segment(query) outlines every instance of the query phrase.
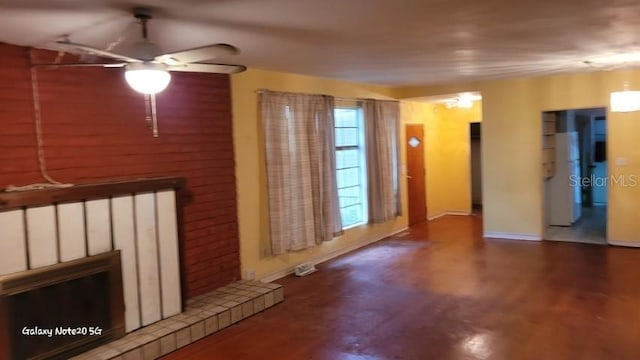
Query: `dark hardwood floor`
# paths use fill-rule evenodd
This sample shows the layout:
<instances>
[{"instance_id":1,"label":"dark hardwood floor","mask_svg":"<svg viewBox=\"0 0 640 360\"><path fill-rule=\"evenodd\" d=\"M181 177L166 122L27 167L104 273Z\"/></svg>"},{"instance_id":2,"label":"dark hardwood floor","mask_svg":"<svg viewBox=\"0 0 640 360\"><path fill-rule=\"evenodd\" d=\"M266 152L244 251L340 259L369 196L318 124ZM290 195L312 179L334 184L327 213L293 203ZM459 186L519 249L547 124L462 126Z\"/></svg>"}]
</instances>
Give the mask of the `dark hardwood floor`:
<instances>
[{"instance_id":1,"label":"dark hardwood floor","mask_svg":"<svg viewBox=\"0 0 640 360\"><path fill-rule=\"evenodd\" d=\"M359 360L388 359L545 359L640 359L640 250L575 243L483 240L481 236L481 217L447 217L414 227L405 235L385 240L321 265L318 272L303 278L288 277L277 282L285 285L284 303L169 355L164 359L296 359Z\"/></svg>"}]
</instances>

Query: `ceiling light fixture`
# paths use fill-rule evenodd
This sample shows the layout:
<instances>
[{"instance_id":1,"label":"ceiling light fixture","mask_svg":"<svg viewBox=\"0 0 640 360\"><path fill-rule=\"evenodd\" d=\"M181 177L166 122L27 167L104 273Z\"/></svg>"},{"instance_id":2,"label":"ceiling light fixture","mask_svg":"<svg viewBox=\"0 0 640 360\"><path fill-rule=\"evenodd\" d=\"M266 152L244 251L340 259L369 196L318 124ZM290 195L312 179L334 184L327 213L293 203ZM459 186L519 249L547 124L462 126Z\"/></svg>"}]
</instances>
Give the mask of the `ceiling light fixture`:
<instances>
[{"instance_id":1,"label":"ceiling light fixture","mask_svg":"<svg viewBox=\"0 0 640 360\"><path fill-rule=\"evenodd\" d=\"M610 53L592 57L586 60L585 63L596 66L597 67L610 66L629 65L640 62L640 54L639 50L634 52Z\"/></svg>"},{"instance_id":2,"label":"ceiling light fixture","mask_svg":"<svg viewBox=\"0 0 640 360\"><path fill-rule=\"evenodd\" d=\"M457 103L457 107L462 108L469 109L473 107L474 96L472 94L466 93L462 93L458 98Z\"/></svg>"},{"instance_id":3,"label":"ceiling light fixture","mask_svg":"<svg viewBox=\"0 0 640 360\"><path fill-rule=\"evenodd\" d=\"M130 87L136 91L145 94L156 94L164 90L168 86L171 79L171 76L164 65L150 62L143 63L130 63L126 65L125 78Z\"/></svg>"},{"instance_id":4,"label":"ceiling light fixture","mask_svg":"<svg viewBox=\"0 0 640 360\"><path fill-rule=\"evenodd\" d=\"M625 82L623 91L612 92L610 95L610 110L613 112L631 112L640 110L640 91L632 91L628 89L628 84L629 83Z\"/></svg>"},{"instance_id":5,"label":"ceiling light fixture","mask_svg":"<svg viewBox=\"0 0 640 360\"><path fill-rule=\"evenodd\" d=\"M445 106L448 108L452 108L457 107L455 108L469 109L473 107L473 102L482 99L480 95L469 93L462 93L454 98L446 99L445 102Z\"/></svg>"}]
</instances>

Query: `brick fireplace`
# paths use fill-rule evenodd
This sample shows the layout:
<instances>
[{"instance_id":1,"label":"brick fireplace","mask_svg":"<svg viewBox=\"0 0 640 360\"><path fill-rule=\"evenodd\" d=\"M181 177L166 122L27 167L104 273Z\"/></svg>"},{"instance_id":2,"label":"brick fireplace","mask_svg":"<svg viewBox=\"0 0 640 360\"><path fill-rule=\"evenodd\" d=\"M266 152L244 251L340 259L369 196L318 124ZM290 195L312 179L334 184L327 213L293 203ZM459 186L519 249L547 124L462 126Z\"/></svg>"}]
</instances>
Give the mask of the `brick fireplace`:
<instances>
[{"instance_id":1,"label":"brick fireplace","mask_svg":"<svg viewBox=\"0 0 640 360\"><path fill-rule=\"evenodd\" d=\"M283 300L284 294L281 285L249 281L236 282L185 301L181 294L180 257L183 231L180 227L185 184L183 178L156 178L20 192L0 192L0 359L65 359L78 354L74 359L156 358L180 348L275 305Z\"/></svg>"},{"instance_id":2,"label":"brick fireplace","mask_svg":"<svg viewBox=\"0 0 640 360\"><path fill-rule=\"evenodd\" d=\"M183 212L184 258L182 266L185 298L191 298L227 284L238 278L240 273L230 95L230 83L228 75L183 73L175 73L170 87L157 97L160 138L153 138L145 120L145 105L143 97L129 89L118 69L83 68L38 70L44 148L49 174L57 180L65 183L86 184L164 176L185 177L187 196ZM38 169L33 120L34 114L28 54L28 48L0 43L0 127L0 188L43 182ZM39 60L52 61L57 54L41 50L37 55ZM0 251L12 251L3 248L0 240Z\"/></svg>"},{"instance_id":3,"label":"brick fireplace","mask_svg":"<svg viewBox=\"0 0 640 360\"><path fill-rule=\"evenodd\" d=\"M181 313L184 301L181 291L184 280L181 276L180 263L183 234L179 227L185 181L181 178L156 178L150 179L16 192L0 193L0 312L5 323L0 326L0 332L8 336L10 342L3 347L11 353L5 358L59 358L65 358L108 340L113 340L137 329ZM89 330L99 328L99 333L78 333L77 342L67 340L76 338L75 334L50 334L45 332L68 327Z\"/></svg>"}]
</instances>

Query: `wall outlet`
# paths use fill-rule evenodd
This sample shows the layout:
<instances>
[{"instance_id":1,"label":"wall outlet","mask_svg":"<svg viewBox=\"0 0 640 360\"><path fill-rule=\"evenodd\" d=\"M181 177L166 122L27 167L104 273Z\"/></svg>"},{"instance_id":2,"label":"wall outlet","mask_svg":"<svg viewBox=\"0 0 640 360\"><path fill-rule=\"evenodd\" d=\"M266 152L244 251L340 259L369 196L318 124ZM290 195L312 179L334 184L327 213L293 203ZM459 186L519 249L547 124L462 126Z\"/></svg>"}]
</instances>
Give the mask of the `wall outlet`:
<instances>
[{"instance_id":1,"label":"wall outlet","mask_svg":"<svg viewBox=\"0 0 640 360\"><path fill-rule=\"evenodd\" d=\"M255 278L255 270L251 269L247 269L246 271L245 269L245 277L243 277L247 280L254 280Z\"/></svg>"}]
</instances>

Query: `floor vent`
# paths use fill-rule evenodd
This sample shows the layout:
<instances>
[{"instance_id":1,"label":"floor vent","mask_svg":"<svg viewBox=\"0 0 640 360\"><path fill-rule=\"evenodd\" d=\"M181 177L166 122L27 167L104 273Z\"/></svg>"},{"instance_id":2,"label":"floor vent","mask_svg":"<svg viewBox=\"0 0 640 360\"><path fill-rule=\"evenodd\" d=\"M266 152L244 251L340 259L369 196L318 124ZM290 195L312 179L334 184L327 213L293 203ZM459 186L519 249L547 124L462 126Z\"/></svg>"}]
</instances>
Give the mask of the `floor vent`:
<instances>
[{"instance_id":1,"label":"floor vent","mask_svg":"<svg viewBox=\"0 0 640 360\"><path fill-rule=\"evenodd\" d=\"M298 276L305 276L314 272L317 271L313 263L303 263L295 267L295 275Z\"/></svg>"}]
</instances>

